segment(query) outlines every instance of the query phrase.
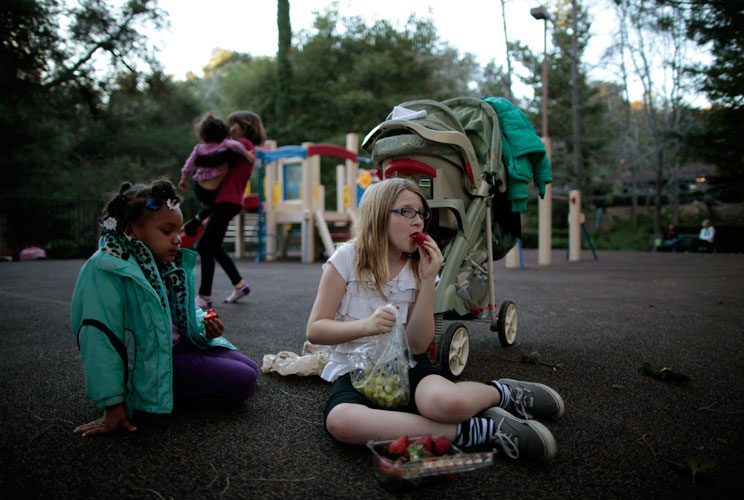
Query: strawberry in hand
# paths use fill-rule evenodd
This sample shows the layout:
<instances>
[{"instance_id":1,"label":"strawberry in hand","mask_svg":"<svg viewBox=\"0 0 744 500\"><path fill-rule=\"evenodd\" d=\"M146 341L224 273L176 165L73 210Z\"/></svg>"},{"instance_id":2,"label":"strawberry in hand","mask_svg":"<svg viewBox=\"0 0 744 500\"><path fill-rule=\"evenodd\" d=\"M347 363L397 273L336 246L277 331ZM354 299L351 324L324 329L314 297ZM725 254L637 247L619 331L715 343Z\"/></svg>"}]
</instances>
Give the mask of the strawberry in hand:
<instances>
[{"instance_id":1,"label":"strawberry in hand","mask_svg":"<svg viewBox=\"0 0 744 500\"><path fill-rule=\"evenodd\" d=\"M205 315L203 316L203 320L206 321L212 320L218 318L218 316L214 308L207 310Z\"/></svg>"},{"instance_id":2,"label":"strawberry in hand","mask_svg":"<svg viewBox=\"0 0 744 500\"><path fill-rule=\"evenodd\" d=\"M426 233L420 232L415 232L410 235L410 236L414 241L417 245L421 245L425 242L427 237Z\"/></svg>"}]
</instances>

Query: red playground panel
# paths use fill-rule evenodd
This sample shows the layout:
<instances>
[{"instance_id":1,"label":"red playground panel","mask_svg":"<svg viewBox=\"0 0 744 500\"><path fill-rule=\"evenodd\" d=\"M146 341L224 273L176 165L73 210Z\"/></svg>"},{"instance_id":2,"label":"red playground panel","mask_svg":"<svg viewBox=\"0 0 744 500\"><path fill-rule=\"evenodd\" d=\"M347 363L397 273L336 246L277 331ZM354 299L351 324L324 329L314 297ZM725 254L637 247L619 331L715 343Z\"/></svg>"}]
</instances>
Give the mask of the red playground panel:
<instances>
[{"instance_id":1,"label":"red playground panel","mask_svg":"<svg viewBox=\"0 0 744 500\"><path fill-rule=\"evenodd\" d=\"M181 248L187 248L191 246L198 241L203 231L206 226L204 223L198 228L195 236L190 236L186 234L182 227L179 232L181 239Z\"/></svg>"},{"instance_id":2,"label":"red playground panel","mask_svg":"<svg viewBox=\"0 0 744 500\"><path fill-rule=\"evenodd\" d=\"M179 234L182 240L181 247L184 248L188 248L198 241L206 225L207 218L197 230L196 236L188 236L181 227ZM257 211L258 209L259 199L258 194L250 194L244 197L243 210L249 212Z\"/></svg>"}]
</instances>

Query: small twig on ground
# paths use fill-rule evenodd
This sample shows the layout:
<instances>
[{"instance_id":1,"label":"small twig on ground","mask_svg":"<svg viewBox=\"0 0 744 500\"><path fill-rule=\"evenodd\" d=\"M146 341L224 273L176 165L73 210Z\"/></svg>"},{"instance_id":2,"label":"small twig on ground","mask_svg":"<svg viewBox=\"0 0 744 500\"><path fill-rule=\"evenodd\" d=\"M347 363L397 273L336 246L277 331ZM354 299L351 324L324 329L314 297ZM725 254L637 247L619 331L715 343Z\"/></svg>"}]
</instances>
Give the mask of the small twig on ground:
<instances>
[{"instance_id":1,"label":"small twig on ground","mask_svg":"<svg viewBox=\"0 0 744 500\"><path fill-rule=\"evenodd\" d=\"M207 485L207 489L209 489L219 477L219 473L218 472L212 463L208 464L211 466L215 473L215 475L211 482Z\"/></svg>"},{"instance_id":2,"label":"small twig on ground","mask_svg":"<svg viewBox=\"0 0 744 500\"><path fill-rule=\"evenodd\" d=\"M230 484L229 477L228 475L226 478L226 485L225 487L220 494L219 496L221 499L228 489Z\"/></svg>"},{"instance_id":3,"label":"small twig on ground","mask_svg":"<svg viewBox=\"0 0 744 500\"><path fill-rule=\"evenodd\" d=\"M310 401L314 401L313 399L308 397L296 395L285 391L282 389L280 389L281 392L289 396L298 398L303 399L309 400Z\"/></svg>"},{"instance_id":4,"label":"small twig on ground","mask_svg":"<svg viewBox=\"0 0 744 500\"><path fill-rule=\"evenodd\" d=\"M246 478L247 480L252 481L276 482L304 482L314 480L316 476L312 476L307 478L294 479L272 478Z\"/></svg>"},{"instance_id":5,"label":"small twig on ground","mask_svg":"<svg viewBox=\"0 0 744 500\"><path fill-rule=\"evenodd\" d=\"M60 418L55 417L47 418L42 417L38 415L33 412L30 412L32 416L39 420L40 421L55 421L69 424L70 425L74 425L74 423L68 420Z\"/></svg>"},{"instance_id":6,"label":"small twig on ground","mask_svg":"<svg viewBox=\"0 0 744 500\"><path fill-rule=\"evenodd\" d=\"M304 418L292 415L292 416L289 417L296 419L312 424L318 425L322 425L323 424L322 422L307 420L309 419L304 419Z\"/></svg>"},{"instance_id":7,"label":"small twig on ground","mask_svg":"<svg viewBox=\"0 0 744 500\"><path fill-rule=\"evenodd\" d=\"M516 360L510 359L500 356L494 356L495 358L510 362L516 363L523 362L520 360Z\"/></svg>"},{"instance_id":8,"label":"small twig on ground","mask_svg":"<svg viewBox=\"0 0 744 500\"><path fill-rule=\"evenodd\" d=\"M715 401L710 404L709 405L698 408L699 411L708 411L721 414L728 414L733 415L744 414L744 411L726 411L714 409L713 406L718 402L716 401Z\"/></svg>"},{"instance_id":9,"label":"small twig on ground","mask_svg":"<svg viewBox=\"0 0 744 500\"><path fill-rule=\"evenodd\" d=\"M646 434L644 433L642 436L638 441L641 441L647 445L654 457L658 456L657 455L655 451L647 440L646 438Z\"/></svg>"},{"instance_id":10,"label":"small twig on ground","mask_svg":"<svg viewBox=\"0 0 744 500\"><path fill-rule=\"evenodd\" d=\"M146 488L134 487L133 489L135 490L144 491L152 493L162 500L166 500L165 499L158 491L152 489Z\"/></svg>"},{"instance_id":11,"label":"small twig on ground","mask_svg":"<svg viewBox=\"0 0 744 500\"><path fill-rule=\"evenodd\" d=\"M28 444L30 444L37 438L52 428L58 425L61 425L58 423L54 423L47 426L40 431L31 438L28 442Z\"/></svg>"}]
</instances>

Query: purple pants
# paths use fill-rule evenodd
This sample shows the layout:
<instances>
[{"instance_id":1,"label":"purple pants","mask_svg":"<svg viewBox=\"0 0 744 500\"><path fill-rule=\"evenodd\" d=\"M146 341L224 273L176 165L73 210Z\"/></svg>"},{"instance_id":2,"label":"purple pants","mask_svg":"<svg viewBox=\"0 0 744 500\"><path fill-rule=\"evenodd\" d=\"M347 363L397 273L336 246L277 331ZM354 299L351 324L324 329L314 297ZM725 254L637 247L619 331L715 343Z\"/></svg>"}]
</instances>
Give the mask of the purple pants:
<instances>
[{"instance_id":1,"label":"purple pants","mask_svg":"<svg viewBox=\"0 0 744 500\"><path fill-rule=\"evenodd\" d=\"M255 362L235 350L221 347L202 349L195 346L183 337L173 348L173 378L174 406L178 408L187 407L222 408L235 406L253 394L258 376L258 368Z\"/></svg>"}]
</instances>

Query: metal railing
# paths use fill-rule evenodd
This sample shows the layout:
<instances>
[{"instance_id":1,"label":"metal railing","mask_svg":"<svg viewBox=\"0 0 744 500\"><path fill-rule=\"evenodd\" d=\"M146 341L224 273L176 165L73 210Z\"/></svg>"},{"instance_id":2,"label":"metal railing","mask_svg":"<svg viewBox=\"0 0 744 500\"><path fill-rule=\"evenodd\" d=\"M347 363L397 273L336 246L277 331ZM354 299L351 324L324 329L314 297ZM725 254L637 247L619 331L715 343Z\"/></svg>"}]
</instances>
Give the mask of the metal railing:
<instances>
[{"instance_id":1,"label":"metal railing","mask_svg":"<svg viewBox=\"0 0 744 500\"><path fill-rule=\"evenodd\" d=\"M45 249L48 258L87 258L96 250L100 231L98 217L104 205L104 201L81 200L0 198L0 256L17 259L19 251L33 245ZM196 212L196 203L188 200L182 205L185 216L189 217Z\"/></svg>"}]
</instances>

